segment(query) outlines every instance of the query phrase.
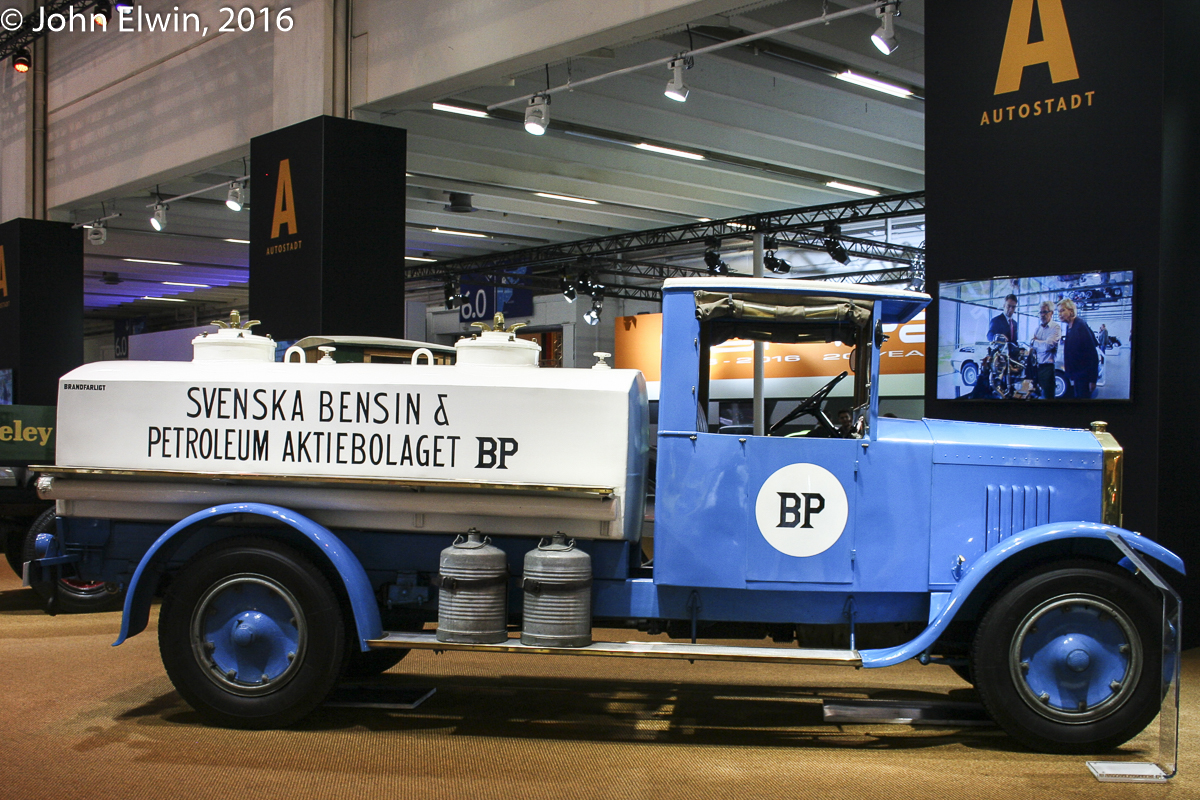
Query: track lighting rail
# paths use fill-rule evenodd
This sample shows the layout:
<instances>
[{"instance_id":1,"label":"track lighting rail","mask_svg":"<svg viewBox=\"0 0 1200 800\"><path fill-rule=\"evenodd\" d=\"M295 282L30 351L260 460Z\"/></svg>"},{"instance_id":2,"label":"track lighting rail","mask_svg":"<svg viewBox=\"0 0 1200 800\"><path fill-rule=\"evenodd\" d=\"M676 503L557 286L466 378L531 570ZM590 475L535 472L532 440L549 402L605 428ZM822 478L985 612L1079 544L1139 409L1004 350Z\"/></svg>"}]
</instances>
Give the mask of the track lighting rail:
<instances>
[{"instance_id":1,"label":"track lighting rail","mask_svg":"<svg viewBox=\"0 0 1200 800\"><path fill-rule=\"evenodd\" d=\"M693 57L715 51L744 44L772 36L830 22L839 19L875 10L881 6L881 2L872 2L864 5L775 28L707 46L594 76L507 100L487 106L488 111L508 106L523 104L535 97L552 95L560 92L571 91L584 85L656 66L665 65L678 59Z\"/></svg>"}]
</instances>

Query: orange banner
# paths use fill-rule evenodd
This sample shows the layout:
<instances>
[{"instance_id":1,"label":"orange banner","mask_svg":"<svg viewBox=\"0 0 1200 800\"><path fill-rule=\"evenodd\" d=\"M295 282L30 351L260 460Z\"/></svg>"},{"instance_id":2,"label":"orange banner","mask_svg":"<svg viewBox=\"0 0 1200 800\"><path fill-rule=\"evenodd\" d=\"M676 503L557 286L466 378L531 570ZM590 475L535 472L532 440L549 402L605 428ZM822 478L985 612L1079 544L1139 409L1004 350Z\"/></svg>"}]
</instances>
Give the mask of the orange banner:
<instances>
[{"instance_id":1,"label":"orange banner","mask_svg":"<svg viewBox=\"0 0 1200 800\"><path fill-rule=\"evenodd\" d=\"M790 344L764 343L764 378L832 377L848 367L851 348L842 344ZM662 314L643 314L630 317L621 317L615 320L614 366L618 368L635 368L642 371L647 381L660 381ZM887 339L881 349L881 374L925 374L925 315L923 311L908 323L882 326ZM710 380L753 378L753 342L741 340L731 340L711 348Z\"/></svg>"}]
</instances>

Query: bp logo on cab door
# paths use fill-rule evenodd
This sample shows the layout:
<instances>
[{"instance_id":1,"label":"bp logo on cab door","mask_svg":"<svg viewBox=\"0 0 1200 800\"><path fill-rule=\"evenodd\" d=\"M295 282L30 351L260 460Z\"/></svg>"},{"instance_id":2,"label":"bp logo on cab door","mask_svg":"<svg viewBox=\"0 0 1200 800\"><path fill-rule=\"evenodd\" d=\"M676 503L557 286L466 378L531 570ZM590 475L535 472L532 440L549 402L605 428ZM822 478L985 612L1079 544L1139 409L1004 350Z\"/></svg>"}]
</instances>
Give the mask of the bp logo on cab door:
<instances>
[{"instance_id":1,"label":"bp logo on cab door","mask_svg":"<svg viewBox=\"0 0 1200 800\"><path fill-rule=\"evenodd\" d=\"M756 503L756 519L760 532L773 548L790 556L811 557L826 551L839 539L845 529L848 517L848 501L844 488L832 473L817 464L801 463L784 466L772 474L760 488Z\"/></svg>"}]
</instances>

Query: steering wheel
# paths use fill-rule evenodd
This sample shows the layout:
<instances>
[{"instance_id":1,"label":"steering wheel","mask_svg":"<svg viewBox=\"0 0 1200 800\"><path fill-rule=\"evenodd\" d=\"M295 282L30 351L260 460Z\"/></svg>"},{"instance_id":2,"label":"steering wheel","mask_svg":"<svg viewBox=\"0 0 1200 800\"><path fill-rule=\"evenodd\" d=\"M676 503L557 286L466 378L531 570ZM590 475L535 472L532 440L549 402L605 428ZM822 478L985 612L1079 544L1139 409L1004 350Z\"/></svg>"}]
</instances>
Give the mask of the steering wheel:
<instances>
[{"instance_id":1,"label":"steering wheel","mask_svg":"<svg viewBox=\"0 0 1200 800\"><path fill-rule=\"evenodd\" d=\"M768 429L768 434L773 434L788 423L805 414L811 414L818 419L818 424L826 426L829 431L837 432L837 428L823 411L822 404L834 387L848 375L848 371L843 371Z\"/></svg>"}]
</instances>

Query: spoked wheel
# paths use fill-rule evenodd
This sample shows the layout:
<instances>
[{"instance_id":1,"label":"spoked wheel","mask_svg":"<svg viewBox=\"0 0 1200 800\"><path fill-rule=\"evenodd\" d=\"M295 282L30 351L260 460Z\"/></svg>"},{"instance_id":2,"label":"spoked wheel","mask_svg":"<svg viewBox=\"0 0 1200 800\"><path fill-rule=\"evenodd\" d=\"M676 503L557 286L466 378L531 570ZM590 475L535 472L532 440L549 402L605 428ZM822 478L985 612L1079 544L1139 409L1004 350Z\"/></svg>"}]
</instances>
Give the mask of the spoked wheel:
<instances>
[{"instance_id":1,"label":"spoked wheel","mask_svg":"<svg viewBox=\"0 0 1200 800\"><path fill-rule=\"evenodd\" d=\"M244 539L231 542L220 542L201 552L170 586L162 603L159 625L160 652L166 670L179 693L208 722L230 727L263 728L286 726L300 720L324 700L342 672L346 635L338 598L324 576L300 552L269 539Z\"/></svg>"},{"instance_id":2,"label":"spoked wheel","mask_svg":"<svg viewBox=\"0 0 1200 800\"><path fill-rule=\"evenodd\" d=\"M54 611L69 613L84 613L116 610L122 608L125 593L120 583L86 580L75 577L66 577L53 582L34 585L34 589L46 600L54 597ZM25 562L36 558L36 541L39 534L54 533L56 526L56 509L51 507L38 516L26 534L22 553Z\"/></svg>"},{"instance_id":3,"label":"spoked wheel","mask_svg":"<svg viewBox=\"0 0 1200 800\"><path fill-rule=\"evenodd\" d=\"M978 629L971 658L975 683L990 714L1008 733L1032 749L1060 753L1098 753L1120 745L1142 731L1158 713L1160 703L1161 659L1160 611L1154 596L1125 570L1100 562L1052 563L1007 589L985 616Z\"/></svg>"}]
</instances>

